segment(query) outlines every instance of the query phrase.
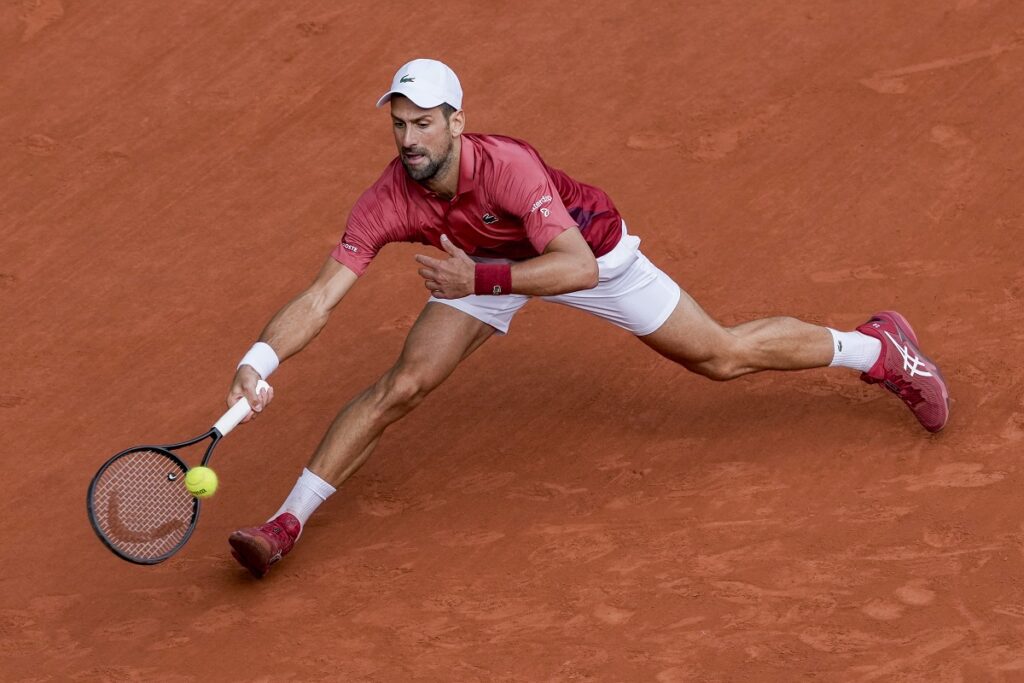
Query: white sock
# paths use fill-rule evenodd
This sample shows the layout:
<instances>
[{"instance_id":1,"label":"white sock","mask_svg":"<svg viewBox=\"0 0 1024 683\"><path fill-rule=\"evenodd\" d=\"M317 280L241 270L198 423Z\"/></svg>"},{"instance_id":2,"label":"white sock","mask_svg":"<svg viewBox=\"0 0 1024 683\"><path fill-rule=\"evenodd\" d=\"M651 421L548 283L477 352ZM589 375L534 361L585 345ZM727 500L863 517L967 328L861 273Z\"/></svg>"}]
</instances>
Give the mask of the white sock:
<instances>
[{"instance_id":1,"label":"white sock","mask_svg":"<svg viewBox=\"0 0 1024 683\"><path fill-rule=\"evenodd\" d=\"M857 331L847 332L840 332L827 327L833 338L834 354L830 367L848 367L865 373L873 366L880 356L882 348L881 342L875 338Z\"/></svg>"},{"instance_id":2,"label":"white sock","mask_svg":"<svg viewBox=\"0 0 1024 683\"><path fill-rule=\"evenodd\" d=\"M336 492L335 488L305 467L293 489L280 508L270 519L274 519L285 512L293 514L299 521L303 529L312 513L331 495Z\"/></svg>"}]
</instances>

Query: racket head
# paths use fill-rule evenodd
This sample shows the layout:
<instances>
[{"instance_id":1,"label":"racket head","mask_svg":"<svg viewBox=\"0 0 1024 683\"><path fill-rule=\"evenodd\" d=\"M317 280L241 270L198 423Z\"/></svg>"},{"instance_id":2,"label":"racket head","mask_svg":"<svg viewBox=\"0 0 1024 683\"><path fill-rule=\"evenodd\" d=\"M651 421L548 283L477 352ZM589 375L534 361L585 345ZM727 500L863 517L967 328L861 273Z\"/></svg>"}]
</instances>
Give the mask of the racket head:
<instances>
[{"instance_id":1,"label":"racket head","mask_svg":"<svg viewBox=\"0 0 1024 683\"><path fill-rule=\"evenodd\" d=\"M160 563L175 554L188 540L194 529L200 510L199 500L190 494L185 486L186 463L164 447L154 446L137 446L114 455L98 471L90 483L87 498L87 508L92 527L102 542L119 557L132 563L150 565Z\"/></svg>"}]
</instances>

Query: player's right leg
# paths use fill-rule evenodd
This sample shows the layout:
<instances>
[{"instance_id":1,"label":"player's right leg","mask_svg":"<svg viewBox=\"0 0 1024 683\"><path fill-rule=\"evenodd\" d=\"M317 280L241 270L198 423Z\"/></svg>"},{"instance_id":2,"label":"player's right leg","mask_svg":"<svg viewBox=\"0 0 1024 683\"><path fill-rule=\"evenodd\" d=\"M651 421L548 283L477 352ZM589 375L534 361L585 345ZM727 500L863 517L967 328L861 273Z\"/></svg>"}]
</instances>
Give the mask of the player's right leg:
<instances>
[{"instance_id":1,"label":"player's right leg","mask_svg":"<svg viewBox=\"0 0 1024 683\"><path fill-rule=\"evenodd\" d=\"M340 486L366 459L385 428L412 410L451 374L462 360L467 357L494 333L494 327L449 306L430 303L425 308L409 333L399 359L376 383L364 391L341 410L307 467L334 487Z\"/></svg>"},{"instance_id":2,"label":"player's right leg","mask_svg":"<svg viewBox=\"0 0 1024 683\"><path fill-rule=\"evenodd\" d=\"M289 552L311 512L366 461L387 427L408 413L449 376L459 364L495 332L495 328L456 308L438 303L428 303L410 330L399 359L377 382L350 401L338 414L285 503L272 520L260 526L237 530L229 539L236 559L258 577L263 576L272 564Z\"/></svg>"}]
</instances>

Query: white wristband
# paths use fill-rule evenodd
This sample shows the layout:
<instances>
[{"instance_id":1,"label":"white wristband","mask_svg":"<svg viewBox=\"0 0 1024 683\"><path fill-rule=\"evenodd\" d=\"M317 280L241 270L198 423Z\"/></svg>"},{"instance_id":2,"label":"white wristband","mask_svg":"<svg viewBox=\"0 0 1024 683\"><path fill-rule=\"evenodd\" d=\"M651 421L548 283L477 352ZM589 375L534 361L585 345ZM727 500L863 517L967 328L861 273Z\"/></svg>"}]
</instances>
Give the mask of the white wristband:
<instances>
[{"instance_id":1,"label":"white wristband","mask_svg":"<svg viewBox=\"0 0 1024 683\"><path fill-rule=\"evenodd\" d=\"M246 365L251 366L265 381L276 370L279 365L279 358L273 348L268 344L264 342L256 342L245 355L236 368Z\"/></svg>"}]
</instances>

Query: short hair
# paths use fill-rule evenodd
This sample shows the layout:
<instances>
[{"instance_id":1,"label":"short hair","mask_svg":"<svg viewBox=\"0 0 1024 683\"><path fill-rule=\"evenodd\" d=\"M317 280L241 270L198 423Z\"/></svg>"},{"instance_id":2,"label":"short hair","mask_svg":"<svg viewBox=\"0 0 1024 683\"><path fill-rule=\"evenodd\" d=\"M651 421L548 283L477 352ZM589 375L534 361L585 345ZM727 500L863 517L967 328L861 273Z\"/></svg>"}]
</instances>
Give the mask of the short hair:
<instances>
[{"instance_id":1,"label":"short hair","mask_svg":"<svg viewBox=\"0 0 1024 683\"><path fill-rule=\"evenodd\" d=\"M451 115L455 113L457 110L456 108L446 102L445 102L440 105L441 112L446 120L450 120Z\"/></svg>"}]
</instances>

